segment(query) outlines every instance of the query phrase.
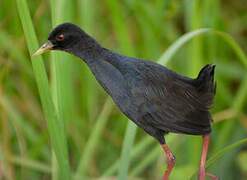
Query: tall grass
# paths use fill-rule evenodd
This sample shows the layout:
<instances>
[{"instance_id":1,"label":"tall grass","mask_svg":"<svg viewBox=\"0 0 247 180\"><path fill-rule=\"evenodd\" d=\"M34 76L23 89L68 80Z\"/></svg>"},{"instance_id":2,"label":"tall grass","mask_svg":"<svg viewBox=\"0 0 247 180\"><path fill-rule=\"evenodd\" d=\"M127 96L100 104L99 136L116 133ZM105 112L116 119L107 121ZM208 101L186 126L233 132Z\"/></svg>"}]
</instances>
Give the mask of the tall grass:
<instances>
[{"instance_id":1,"label":"tall grass","mask_svg":"<svg viewBox=\"0 0 247 180\"><path fill-rule=\"evenodd\" d=\"M0 70L0 173L0 178L11 179L73 179L116 178L120 180L140 178L141 179L161 179L166 167L166 158L159 145L153 138L147 135L119 112L111 100L97 83L86 65L80 60L62 52L53 52L31 59L31 55L41 44L45 42L51 29L62 22L71 22L79 25L88 33L94 37L105 47L126 55L139 57L157 62L190 77L196 77L198 72L205 64L210 63L216 64L216 70L217 92L215 100L215 108L211 111L217 117L213 125L207 165L208 170L224 180L233 179L237 176L241 179L247 178L243 165L236 161L240 156L245 155L246 134L247 74L246 39L245 32L247 24L244 20L246 15L243 1L241 7L238 2L224 3L218 0L199 1L195 0L174 1L164 0L147 1L81 0L70 1L60 0L41 1L21 0L10 0L0 2ZM201 150L201 137L169 134L165 137L168 145L175 155L177 163L170 179L196 178Z\"/></svg>"}]
</instances>

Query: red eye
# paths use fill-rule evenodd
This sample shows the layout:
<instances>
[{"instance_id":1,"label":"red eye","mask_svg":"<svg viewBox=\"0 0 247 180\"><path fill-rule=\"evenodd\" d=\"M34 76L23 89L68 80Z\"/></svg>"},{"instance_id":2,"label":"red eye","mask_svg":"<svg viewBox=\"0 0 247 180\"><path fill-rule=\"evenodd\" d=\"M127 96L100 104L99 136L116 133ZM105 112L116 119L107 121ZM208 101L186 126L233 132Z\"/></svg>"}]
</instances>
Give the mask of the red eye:
<instances>
[{"instance_id":1,"label":"red eye","mask_svg":"<svg viewBox=\"0 0 247 180\"><path fill-rule=\"evenodd\" d=\"M60 34L56 36L56 40L59 41L63 41L64 39L64 35L62 34Z\"/></svg>"}]
</instances>

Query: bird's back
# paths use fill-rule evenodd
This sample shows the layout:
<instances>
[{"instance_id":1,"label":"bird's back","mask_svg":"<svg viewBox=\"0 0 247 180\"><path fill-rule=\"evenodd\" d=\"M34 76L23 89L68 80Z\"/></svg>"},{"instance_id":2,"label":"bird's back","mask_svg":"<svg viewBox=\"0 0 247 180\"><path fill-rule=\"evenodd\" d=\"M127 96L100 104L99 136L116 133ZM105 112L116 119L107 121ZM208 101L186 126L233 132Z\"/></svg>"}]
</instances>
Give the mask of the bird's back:
<instances>
[{"instance_id":1,"label":"bird's back","mask_svg":"<svg viewBox=\"0 0 247 180\"><path fill-rule=\"evenodd\" d=\"M211 130L210 124L212 119L209 110L212 106L215 93L214 74L214 66L206 65L201 71L196 79L193 79L180 75L174 71L152 62L138 59L132 59L132 63L130 59L130 74L126 74L125 76L128 83L129 96L133 104L129 110L132 120L134 121L146 131L155 131L153 133L165 133L170 132L200 135L209 134Z\"/></svg>"}]
</instances>

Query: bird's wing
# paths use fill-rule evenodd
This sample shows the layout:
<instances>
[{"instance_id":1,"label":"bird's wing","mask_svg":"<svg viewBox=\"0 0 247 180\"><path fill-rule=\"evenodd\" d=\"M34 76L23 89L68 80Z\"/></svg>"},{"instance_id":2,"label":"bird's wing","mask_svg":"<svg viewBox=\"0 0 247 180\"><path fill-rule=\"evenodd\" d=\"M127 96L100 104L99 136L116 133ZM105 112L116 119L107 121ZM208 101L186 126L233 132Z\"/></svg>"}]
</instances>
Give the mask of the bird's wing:
<instances>
[{"instance_id":1,"label":"bird's wing","mask_svg":"<svg viewBox=\"0 0 247 180\"><path fill-rule=\"evenodd\" d=\"M130 92L138 108L138 121L146 121L142 123L147 123L166 132L174 132L192 134L202 134L210 131L210 125L211 117L208 111L209 108L204 103L200 101L200 93L192 83L193 79L186 78L173 71L152 63L150 64L141 64L139 63L137 68L136 77L130 89Z\"/></svg>"}]
</instances>

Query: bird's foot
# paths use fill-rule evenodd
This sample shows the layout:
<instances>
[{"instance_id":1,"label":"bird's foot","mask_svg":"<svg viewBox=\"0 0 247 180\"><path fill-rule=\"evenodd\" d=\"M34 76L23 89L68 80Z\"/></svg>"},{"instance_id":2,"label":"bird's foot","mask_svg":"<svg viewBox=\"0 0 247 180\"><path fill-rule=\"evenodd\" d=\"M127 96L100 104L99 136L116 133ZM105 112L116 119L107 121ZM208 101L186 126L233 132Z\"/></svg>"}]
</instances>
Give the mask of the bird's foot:
<instances>
[{"instance_id":1,"label":"bird's foot","mask_svg":"<svg viewBox=\"0 0 247 180\"><path fill-rule=\"evenodd\" d=\"M169 174L170 176L171 171L175 164L175 159L171 159L173 160L168 160L168 166L166 170L165 174L163 178L163 180L168 180Z\"/></svg>"},{"instance_id":2,"label":"bird's foot","mask_svg":"<svg viewBox=\"0 0 247 180\"><path fill-rule=\"evenodd\" d=\"M201 158L200 167L199 173L198 176L198 180L206 180L206 177L208 177L214 180L220 180L217 177L211 174L207 173L206 172L205 167L206 169L206 160L208 148L209 143L210 139L210 136L209 135L205 135L204 137L203 135L203 149Z\"/></svg>"},{"instance_id":3,"label":"bird's foot","mask_svg":"<svg viewBox=\"0 0 247 180\"><path fill-rule=\"evenodd\" d=\"M216 176L212 175L213 174L206 173L206 176L214 180L219 180Z\"/></svg>"},{"instance_id":4,"label":"bird's foot","mask_svg":"<svg viewBox=\"0 0 247 180\"><path fill-rule=\"evenodd\" d=\"M214 180L219 180L217 177L211 174L203 172L200 172L198 178L198 180L206 180L206 177L208 177Z\"/></svg>"}]
</instances>

